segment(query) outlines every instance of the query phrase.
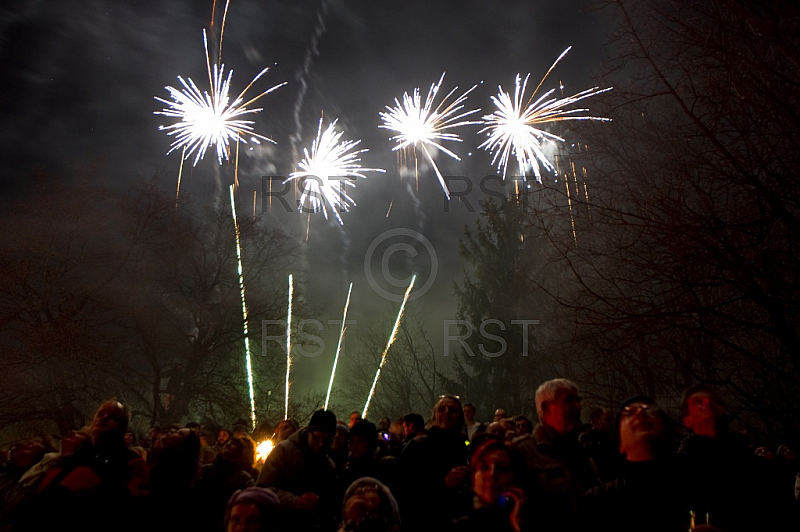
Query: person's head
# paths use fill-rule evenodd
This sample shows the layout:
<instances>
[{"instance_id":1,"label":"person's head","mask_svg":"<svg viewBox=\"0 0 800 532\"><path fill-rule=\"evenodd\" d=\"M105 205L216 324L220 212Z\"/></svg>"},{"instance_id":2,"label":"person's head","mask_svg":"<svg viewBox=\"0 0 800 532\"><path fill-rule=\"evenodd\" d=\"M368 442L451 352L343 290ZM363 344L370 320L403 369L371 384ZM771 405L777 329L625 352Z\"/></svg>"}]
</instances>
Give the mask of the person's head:
<instances>
[{"instance_id":1,"label":"person's head","mask_svg":"<svg viewBox=\"0 0 800 532\"><path fill-rule=\"evenodd\" d=\"M398 530L400 525L400 517L398 505L389 488L375 478L369 477L363 477L352 483L346 490L343 502L342 511L343 521L353 526L347 529L384 531L388 532Z\"/></svg>"},{"instance_id":2,"label":"person's head","mask_svg":"<svg viewBox=\"0 0 800 532\"><path fill-rule=\"evenodd\" d=\"M224 525L226 532L260 532L268 530L269 524L274 521L278 515L280 504L278 496L271 489L256 487L249 487L242 490L237 490L229 499L225 510Z\"/></svg>"},{"instance_id":3,"label":"person's head","mask_svg":"<svg viewBox=\"0 0 800 532\"><path fill-rule=\"evenodd\" d=\"M531 434L533 431L533 424L531 420L525 416L519 414L514 420L514 430L516 435L519 436L526 434Z\"/></svg>"},{"instance_id":4,"label":"person's head","mask_svg":"<svg viewBox=\"0 0 800 532\"><path fill-rule=\"evenodd\" d=\"M290 437L293 433L297 431L299 427L298 423L294 420L290 418L283 420L279 422L275 429L275 443L282 441Z\"/></svg>"},{"instance_id":5,"label":"person's head","mask_svg":"<svg viewBox=\"0 0 800 532\"><path fill-rule=\"evenodd\" d=\"M236 437L249 436L250 434L248 425L240 422L236 422L238 423L234 425L232 437Z\"/></svg>"},{"instance_id":6,"label":"person's head","mask_svg":"<svg viewBox=\"0 0 800 532\"><path fill-rule=\"evenodd\" d=\"M657 459L669 452L674 441L672 426L668 417L650 397L644 396L637 396L628 399L619 406L617 421L617 436L620 454L629 462L648 461Z\"/></svg>"},{"instance_id":7,"label":"person's head","mask_svg":"<svg viewBox=\"0 0 800 532\"><path fill-rule=\"evenodd\" d=\"M787 444L781 444L777 449L777 455L779 458L788 462L792 462L795 460L796 456L793 449Z\"/></svg>"},{"instance_id":8,"label":"person's head","mask_svg":"<svg viewBox=\"0 0 800 532\"><path fill-rule=\"evenodd\" d=\"M509 489L520 486L522 482L522 476L525 470L525 464L524 459L514 447L508 445L497 439L489 439L476 448L472 455L470 462L473 492L480 502L480 506L485 506L502 503L500 500Z\"/></svg>"},{"instance_id":9,"label":"person's head","mask_svg":"<svg viewBox=\"0 0 800 532\"><path fill-rule=\"evenodd\" d=\"M402 441L404 437L404 418L401 417L394 420L390 427L389 432L395 441Z\"/></svg>"},{"instance_id":10,"label":"person's head","mask_svg":"<svg viewBox=\"0 0 800 532\"><path fill-rule=\"evenodd\" d=\"M413 436L419 432L424 429L425 422L422 415L413 413L407 415L403 417L403 425L404 437L408 438Z\"/></svg>"},{"instance_id":11,"label":"person's head","mask_svg":"<svg viewBox=\"0 0 800 532\"><path fill-rule=\"evenodd\" d=\"M507 412L504 408L499 408L495 410L493 421L497 422L508 417Z\"/></svg>"},{"instance_id":12,"label":"person's head","mask_svg":"<svg viewBox=\"0 0 800 532\"><path fill-rule=\"evenodd\" d=\"M466 423L474 423L475 419L476 409L474 404L470 403L467 403L463 405L464 416Z\"/></svg>"},{"instance_id":13,"label":"person's head","mask_svg":"<svg viewBox=\"0 0 800 532\"><path fill-rule=\"evenodd\" d=\"M221 445L225 443L230 439L231 435L230 431L228 429L222 428L218 431L217 443Z\"/></svg>"},{"instance_id":14,"label":"person's head","mask_svg":"<svg viewBox=\"0 0 800 532\"><path fill-rule=\"evenodd\" d=\"M242 440L235 438L231 438L224 443L218 456L224 460L231 463L240 464L243 462L244 456L244 446Z\"/></svg>"},{"instance_id":15,"label":"person's head","mask_svg":"<svg viewBox=\"0 0 800 532\"><path fill-rule=\"evenodd\" d=\"M378 430L374 424L366 420L361 420L354 425L350 431L349 452L351 458L359 458L371 455L376 449L378 442Z\"/></svg>"},{"instance_id":16,"label":"person's head","mask_svg":"<svg viewBox=\"0 0 800 532\"><path fill-rule=\"evenodd\" d=\"M351 429L356 423L362 419L361 413L357 411L353 411L350 415L349 420L349 425Z\"/></svg>"},{"instance_id":17,"label":"person's head","mask_svg":"<svg viewBox=\"0 0 800 532\"><path fill-rule=\"evenodd\" d=\"M332 440L331 445L331 450L338 451L347 447L349 438L349 430L348 426L341 423L337 423L336 432Z\"/></svg>"},{"instance_id":18,"label":"person's head","mask_svg":"<svg viewBox=\"0 0 800 532\"><path fill-rule=\"evenodd\" d=\"M573 382L566 379L554 379L541 384L535 393L535 399L538 417L542 424L563 435L569 434L581 426L581 401L577 387Z\"/></svg>"},{"instance_id":19,"label":"person's head","mask_svg":"<svg viewBox=\"0 0 800 532\"><path fill-rule=\"evenodd\" d=\"M714 438L720 434L725 413L724 407L714 387L709 385L699 384L686 389L682 396L681 407L682 421L685 426L697 435L706 436Z\"/></svg>"},{"instance_id":20,"label":"person's head","mask_svg":"<svg viewBox=\"0 0 800 532\"><path fill-rule=\"evenodd\" d=\"M46 439L42 437L31 437L11 445L8 453L10 463L15 470L21 471L25 471L41 461L45 454L55 450L51 443Z\"/></svg>"},{"instance_id":21,"label":"person's head","mask_svg":"<svg viewBox=\"0 0 800 532\"><path fill-rule=\"evenodd\" d=\"M330 411L326 410L319 410L314 412L306 429L307 442L310 449L315 453L326 452L336 431L336 425L337 423L335 415Z\"/></svg>"},{"instance_id":22,"label":"person's head","mask_svg":"<svg viewBox=\"0 0 800 532\"><path fill-rule=\"evenodd\" d=\"M246 467L251 467L255 466L257 445L251 437L245 435L234 438L241 442L242 446L242 464Z\"/></svg>"},{"instance_id":23,"label":"person's head","mask_svg":"<svg viewBox=\"0 0 800 532\"><path fill-rule=\"evenodd\" d=\"M460 400L454 396L442 396L434 407L432 418L434 426L445 430L460 431L464 425L464 420L463 409Z\"/></svg>"},{"instance_id":24,"label":"person's head","mask_svg":"<svg viewBox=\"0 0 800 532\"><path fill-rule=\"evenodd\" d=\"M197 435L200 440L201 446L205 447L206 446L210 445L210 434L208 430L203 429L197 431Z\"/></svg>"},{"instance_id":25,"label":"person's head","mask_svg":"<svg viewBox=\"0 0 800 532\"><path fill-rule=\"evenodd\" d=\"M592 410L590 414L590 422L593 429L606 433L611 433L614 426L614 414L612 410L608 408L598 407Z\"/></svg>"},{"instance_id":26,"label":"person's head","mask_svg":"<svg viewBox=\"0 0 800 532\"><path fill-rule=\"evenodd\" d=\"M61 449L60 451L62 455L69 455L74 453L81 444L89 439L88 427L77 430L73 430L63 437L61 441Z\"/></svg>"},{"instance_id":27,"label":"person's head","mask_svg":"<svg viewBox=\"0 0 800 532\"><path fill-rule=\"evenodd\" d=\"M127 430L129 422L129 412L127 407L115 400L110 400L101 404L94 414L93 419L90 425L90 432L92 443L96 445L103 442L114 442L123 444L124 440L124 435Z\"/></svg>"},{"instance_id":28,"label":"person's head","mask_svg":"<svg viewBox=\"0 0 800 532\"><path fill-rule=\"evenodd\" d=\"M764 446L760 446L755 449L755 455L760 458L767 460L771 460L775 459L775 454L768 447Z\"/></svg>"}]
</instances>

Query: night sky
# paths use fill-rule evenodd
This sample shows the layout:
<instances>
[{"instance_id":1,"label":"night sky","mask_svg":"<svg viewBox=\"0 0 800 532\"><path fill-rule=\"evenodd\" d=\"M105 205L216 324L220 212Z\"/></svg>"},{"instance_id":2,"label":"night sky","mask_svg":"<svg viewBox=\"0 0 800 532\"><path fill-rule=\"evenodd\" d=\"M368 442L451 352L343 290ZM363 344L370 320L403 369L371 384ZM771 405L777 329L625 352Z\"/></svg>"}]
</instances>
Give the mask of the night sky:
<instances>
[{"instance_id":1,"label":"night sky","mask_svg":"<svg viewBox=\"0 0 800 532\"><path fill-rule=\"evenodd\" d=\"M600 68L608 32L589 0L566 0L558 2L489 0L317 1L231 0L221 53L224 66L233 69L232 91L235 95L266 65L272 69L247 93L253 95L285 80L287 85L259 100L254 130L277 141L277 145L248 146L241 151L239 174L244 213L251 213L253 190L260 192L264 175L288 176L313 138L322 112L327 122L336 118L347 139L362 139L363 166L387 169L385 174L371 174L351 193L357 205L342 215L343 228L313 213L307 244L305 238L307 216L274 207L264 215L265 223L279 224L295 235L302 249L303 289L323 322L340 317L349 281L355 284L350 317L366 328L390 322L399 305L374 292L366 278L364 258L370 245L387 230L404 229L424 234L435 250L434 260L416 237L400 239L415 246L418 256L399 251L387 263L392 277L403 280L416 270L420 287L430 278L433 261L439 269L427 292L410 303L408 309L424 319L437 351L442 350L443 320L454 318L457 309L452 287L469 265L458 255L458 240L477 215L456 199L448 207L431 167L420 165L418 194L413 177L401 177L389 132L378 128L380 111L417 86L424 92L446 71L440 98L457 85L458 94L479 83L467 101L468 108L491 112L498 84L511 91L516 73L530 73L533 86L567 45L574 47L542 88L557 87L560 80L569 94L596 85L592 74ZM173 121L153 113L165 107L153 97L168 98L167 85L179 87L177 76L192 77L201 89L208 87L201 30L210 27L213 0L9 0L0 7L0 144L3 154L1 195L5 199L23 196L35 169L44 168L52 175L69 178L82 166L98 163L112 188L124 189L137 179L158 175L164 190L174 189L180 153L166 154L172 139L157 128ZM233 179L233 165L218 165L213 148L195 168L185 164L182 191L200 204L212 204ZM463 161L441 156L436 161L444 176L464 176L474 184L493 171L488 153L478 151L478 126L456 129L464 142L447 144ZM324 393L338 329L334 325L325 335L328 344L322 357L298 361L296 380ZM393 240L387 240L375 250L371 266L379 287L399 295L404 291L381 280L381 258ZM218 2L215 28L218 34L224 0ZM568 141L580 132L572 127ZM471 194L473 208L480 196Z\"/></svg>"}]
</instances>

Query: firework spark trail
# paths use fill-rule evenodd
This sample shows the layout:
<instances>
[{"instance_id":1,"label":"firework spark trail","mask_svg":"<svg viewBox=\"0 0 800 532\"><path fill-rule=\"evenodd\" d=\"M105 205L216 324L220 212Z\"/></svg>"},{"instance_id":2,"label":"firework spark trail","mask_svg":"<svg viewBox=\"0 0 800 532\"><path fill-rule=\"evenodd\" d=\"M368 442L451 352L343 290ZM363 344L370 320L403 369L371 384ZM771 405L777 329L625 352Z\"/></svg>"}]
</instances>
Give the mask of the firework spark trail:
<instances>
[{"instance_id":1,"label":"firework spark trail","mask_svg":"<svg viewBox=\"0 0 800 532\"><path fill-rule=\"evenodd\" d=\"M288 279L288 305L287 318L286 341L286 350L287 356L285 390L285 419L289 419L289 402L290 380L291 362L292 364L291 353L291 325L292 311L293 289L293 278L292 274L289 274Z\"/></svg>"},{"instance_id":2,"label":"firework spark trail","mask_svg":"<svg viewBox=\"0 0 800 532\"><path fill-rule=\"evenodd\" d=\"M440 184L448 199L450 198L449 191L428 147L438 150L460 161L459 157L440 143L444 141L462 142L457 134L447 131L460 126L482 123L463 119L481 110L462 111L467 97L478 85L475 85L453 101L447 105L447 100L454 94L458 87L452 89L434 109L433 106L436 95L442 84L445 74L443 73L438 82L431 85L424 104L422 106L419 88L415 88L411 95L404 93L402 104L395 98L395 107L386 106L387 111L378 113L384 122L378 127L398 133L389 139L398 142L392 151L398 151L413 147L416 161L416 149L420 148L434 169Z\"/></svg>"},{"instance_id":3,"label":"firework spark trail","mask_svg":"<svg viewBox=\"0 0 800 532\"><path fill-rule=\"evenodd\" d=\"M183 88L165 87L171 97L171 101L155 96L156 100L167 105L163 110L153 113L181 120L168 126L159 126L159 130L166 131L168 135L175 137L167 154L179 149L183 149L182 159L189 159L195 151L194 166L204 157L208 147L215 146L219 163L228 159L230 151L229 142L234 140L246 143L245 135L249 136L251 142L258 144L261 140L274 143L272 139L254 132L253 121L241 119L242 116L260 112L263 108L247 108L262 97L286 84L286 81L270 88L245 102L244 95L270 68L264 68L231 103L229 93L233 71L229 70L226 77L223 64L211 64L206 31L203 29L203 35L211 94L200 90L191 78L177 77Z\"/></svg>"},{"instance_id":4,"label":"firework spark trail","mask_svg":"<svg viewBox=\"0 0 800 532\"><path fill-rule=\"evenodd\" d=\"M329 206L339 224L343 224L338 209L348 212L350 204L355 205L355 201L346 192L346 186L355 187L355 177L366 178L363 172L386 172L382 169L363 168L360 163L360 154L369 151L366 149L354 150L361 141L340 141L344 132L336 132L336 119L323 131L321 118L319 122L318 131L310 152L304 148L304 159L298 163L299 171L291 173L285 182L304 178L300 203L304 207L310 204L310 212L318 212L320 208L327 220Z\"/></svg>"},{"instance_id":5,"label":"firework spark trail","mask_svg":"<svg viewBox=\"0 0 800 532\"><path fill-rule=\"evenodd\" d=\"M376 387L382 368L386 362L388 352L395 340L401 319L403 315L405 306L412 290L416 279L416 274L414 274L404 296L397 318L395 322L388 342L382 354L381 361L375 375L373 383L362 414L362 418L366 419L370 402L374 395Z\"/></svg>"},{"instance_id":6,"label":"firework spark trail","mask_svg":"<svg viewBox=\"0 0 800 532\"><path fill-rule=\"evenodd\" d=\"M344 335L346 327L345 326L347 313L350 301L351 292L352 292L353 283L351 282L349 286L348 294L343 313L342 325L336 351L328 388L324 405L324 409L328 411L328 406L335 375Z\"/></svg>"},{"instance_id":7,"label":"firework spark trail","mask_svg":"<svg viewBox=\"0 0 800 532\"><path fill-rule=\"evenodd\" d=\"M253 375L249 342L248 321L248 308L246 304L240 241L240 232L236 212L234 193L234 186L230 185L230 201L236 236L236 247L238 270L238 278L241 297L243 317L243 329L246 357L245 356L246 364L249 396L250 400L252 428L255 429L256 425L256 415L254 389Z\"/></svg>"},{"instance_id":8,"label":"firework spark trail","mask_svg":"<svg viewBox=\"0 0 800 532\"><path fill-rule=\"evenodd\" d=\"M306 79L310 72L314 56L319 57L318 41L327 30L324 21L324 17L327 13L327 0L322 0L317 14L317 21L310 44L306 51L304 58L302 67L297 69L295 78L299 85L298 95L294 106L295 134L290 137L292 152L294 159L298 159L298 154L297 145L302 141L302 122L300 117L300 113L304 102L308 87Z\"/></svg>"},{"instance_id":9,"label":"firework spark trail","mask_svg":"<svg viewBox=\"0 0 800 532\"><path fill-rule=\"evenodd\" d=\"M572 47L568 47L556 60L547 71L525 104L523 102L530 74L522 80L520 74L516 75L514 97L498 86L498 95L490 97L497 108L493 113L482 117L484 127L478 134L486 132L488 137L480 146L493 154L492 164L497 163L497 168L505 178L510 157L515 157L519 165L520 172L524 177L526 165L533 169L537 181L541 182L541 166L552 173L556 170L541 148L544 142L563 142L564 138L533 126L554 122L572 120L611 121L609 118L582 115L578 113L587 112L586 108L565 109L566 107L582 100L610 90L594 87L563 98L550 97L556 89L551 89L534 101L538 91L552 70Z\"/></svg>"}]
</instances>

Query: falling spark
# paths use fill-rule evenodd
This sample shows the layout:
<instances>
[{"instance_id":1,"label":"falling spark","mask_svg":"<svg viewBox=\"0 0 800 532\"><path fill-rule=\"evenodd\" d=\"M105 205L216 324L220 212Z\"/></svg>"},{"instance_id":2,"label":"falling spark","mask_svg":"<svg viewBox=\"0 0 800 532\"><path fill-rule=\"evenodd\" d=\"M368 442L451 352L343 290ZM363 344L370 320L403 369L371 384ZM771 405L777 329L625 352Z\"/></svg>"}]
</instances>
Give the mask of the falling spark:
<instances>
[{"instance_id":1,"label":"falling spark","mask_svg":"<svg viewBox=\"0 0 800 532\"><path fill-rule=\"evenodd\" d=\"M288 307L287 318L286 341L286 350L287 356L285 390L285 419L289 419L289 402L290 380L290 373L292 360L291 357L291 326L292 310L293 288L293 278L292 274L289 274L288 279Z\"/></svg>"},{"instance_id":2,"label":"falling spark","mask_svg":"<svg viewBox=\"0 0 800 532\"><path fill-rule=\"evenodd\" d=\"M256 423L256 414L253 377L250 348L249 343L248 320L248 308L246 304L240 242L240 232L236 212L234 194L234 188L232 184L230 187L230 199L236 237L236 247L238 270L238 278L241 297L243 317L243 332L246 357L245 355L247 373L248 387L251 409L251 414L252 428L255 429Z\"/></svg>"},{"instance_id":3,"label":"falling spark","mask_svg":"<svg viewBox=\"0 0 800 532\"><path fill-rule=\"evenodd\" d=\"M270 439L266 439L258 443L256 450L256 464L259 466L263 464L268 456L274 448L274 442Z\"/></svg>"},{"instance_id":4,"label":"falling spark","mask_svg":"<svg viewBox=\"0 0 800 532\"><path fill-rule=\"evenodd\" d=\"M459 87L453 88L434 109L433 102L445 76L444 72L438 82L431 85L424 105L422 105L419 88L415 88L411 95L404 93L402 104L395 98L395 107L386 106L387 112L378 113L384 122L378 127L398 133L390 139L398 142L393 151L403 150L413 146L416 162L416 148L421 149L434 169L440 184L448 199L450 198L449 191L429 149L436 149L459 161L459 157L439 142L446 141L462 142L457 134L447 131L460 126L481 123L462 119L481 110L462 111L468 94L478 86L475 85L449 104L445 103Z\"/></svg>"},{"instance_id":5,"label":"falling spark","mask_svg":"<svg viewBox=\"0 0 800 532\"><path fill-rule=\"evenodd\" d=\"M363 172L386 172L382 169L362 168L360 154L367 152L367 149L353 150L362 141L340 141L344 132L336 132L336 119L323 131L322 126L324 119L320 118L316 139L312 143L311 152L304 148L304 157L298 164L300 171L291 173L285 182L302 179L300 205L307 206L310 212L322 212L327 220L329 207L339 223L343 225L339 212L349 210L349 206L356 203L346 192L346 186L355 187L354 178L366 178Z\"/></svg>"},{"instance_id":6,"label":"falling spark","mask_svg":"<svg viewBox=\"0 0 800 532\"><path fill-rule=\"evenodd\" d=\"M158 128L175 137L168 154L179 149L183 150L182 159L189 159L194 152L194 166L204 157L208 147L215 146L218 160L221 164L223 159L227 160L230 152L229 143L234 140L247 143L245 136L249 136L251 142L258 144L261 140L274 143L272 139L254 132L253 121L240 119L243 116L259 112L263 109L247 107L267 94L286 84L286 82L276 85L245 102L244 95L260 77L270 69L264 68L231 103L229 95L232 69L225 76L223 64L212 66L209 55L207 35L204 29L203 34L211 94L200 90L191 78L177 77L183 87L179 89L169 86L165 87L171 96L171 101L156 97L154 98L168 106L162 110L153 113L181 120L176 123Z\"/></svg>"},{"instance_id":7,"label":"falling spark","mask_svg":"<svg viewBox=\"0 0 800 532\"><path fill-rule=\"evenodd\" d=\"M571 120L611 121L607 118L583 115L578 114L589 110L584 108L566 109L566 107L582 100L611 90L611 88L601 89L594 87L567 97L551 97L555 89L551 89L534 101L539 89L553 69L572 47L568 47L556 60L548 70L524 106L523 102L530 73L522 80L520 74L516 75L514 99L498 85L499 94L491 98L497 108L493 113L482 117L484 127L478 133L487 133L488 138L479 146L494 154L492 160L505 179L509 160L512 155L516 158L521 174L525 174L525 168L529 165L533 170L537 181L541 183L541 172L540 165L550 172L555 172L553 165L542 150L543 142L565 142L562 137L535 127L541 124Z\"/></svg>"},{"instance_id":8,"label":"falling spark","mask_svg":"<svg viewBox=\"0 0 800 532\"><path fill-rule=\"evenodd\" d=\"M333 383L340 353L345 330L346 317L347 315L353 284L351 281L349 288L348 294L344 308L343 315L342 325L338 342L332 370L324 406L327 411Z\"/></svg>"},{"instance_id":9,"label":"falling spark","mask_svg":"<svg viewBox=\"0 0 800 532\"><path fill-rule=\"evenodd\" d=\"M388 352L395 340L401 319L403 315L404 309L414 285L416 278L416 274L414 274L404 296L397 318L395 322L388 342L382 354L381 361L375 375L370 392L364 407L362 418L366 419L370 402L374 394L381 371L386 362Z\"/></svg>"}]
</instances>

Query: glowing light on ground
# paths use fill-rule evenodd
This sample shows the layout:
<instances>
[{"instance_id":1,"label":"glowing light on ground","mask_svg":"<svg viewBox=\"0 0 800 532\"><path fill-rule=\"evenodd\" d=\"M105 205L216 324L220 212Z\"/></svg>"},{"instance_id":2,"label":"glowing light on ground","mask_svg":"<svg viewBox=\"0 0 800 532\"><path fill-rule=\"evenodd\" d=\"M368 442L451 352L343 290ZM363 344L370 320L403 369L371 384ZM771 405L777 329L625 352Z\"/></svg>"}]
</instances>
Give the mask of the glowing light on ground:
<instances>
[{"instance_id":1,"label":"glowing light on ground","mask_svg":"<svg viewBox=\"0 0 800 532\"><path fill-rule=\"evenodd\" d=\"M268 456L274 448L274 443L271 439L267 439L258 443L256 450L256 464L259 466L263 464Z\"/></svg>"}]
</instances>

